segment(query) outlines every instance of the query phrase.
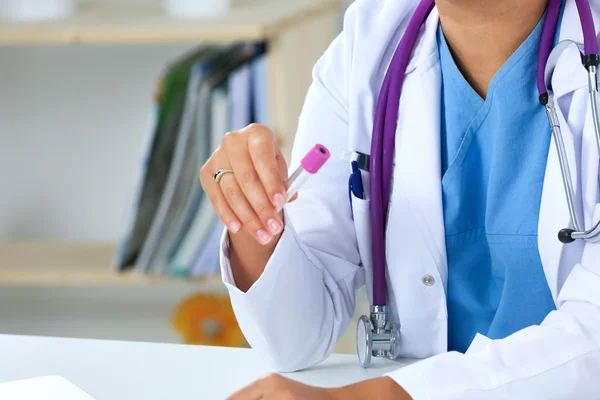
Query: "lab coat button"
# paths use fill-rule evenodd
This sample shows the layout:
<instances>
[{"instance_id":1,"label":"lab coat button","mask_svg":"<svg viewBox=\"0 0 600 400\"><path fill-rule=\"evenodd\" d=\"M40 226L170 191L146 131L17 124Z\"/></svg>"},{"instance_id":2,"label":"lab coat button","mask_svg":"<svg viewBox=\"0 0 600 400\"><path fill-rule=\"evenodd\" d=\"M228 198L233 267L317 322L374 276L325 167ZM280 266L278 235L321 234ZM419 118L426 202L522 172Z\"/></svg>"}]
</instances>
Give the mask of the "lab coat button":
<instances>
[{"instance_id":1,"label":"lab coat button","mask_svg":"<svg viewBox=\"0 0 600 400\"><path fill-rule=\"evenodd\" d=\"M426 275L422 277L422 283L426 286L432 287L435 283L435 279L432 276L428 275Z\"/></svg>"}]
</instances>

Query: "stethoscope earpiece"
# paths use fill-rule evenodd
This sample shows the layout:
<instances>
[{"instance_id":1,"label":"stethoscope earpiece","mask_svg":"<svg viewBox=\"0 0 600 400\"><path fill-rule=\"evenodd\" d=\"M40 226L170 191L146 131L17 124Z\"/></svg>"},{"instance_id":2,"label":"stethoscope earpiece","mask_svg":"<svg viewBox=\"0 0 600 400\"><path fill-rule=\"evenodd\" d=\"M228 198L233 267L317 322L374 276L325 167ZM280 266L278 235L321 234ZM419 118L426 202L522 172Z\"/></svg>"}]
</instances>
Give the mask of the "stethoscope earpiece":
<instances>
[{"instance_id":1,"label":"stethoscope earpiece","mask_svg":"<svg viewBox=\"0 0 600 400\"><path fill-rule=\"evenodd\" d=\"M561 243L565 244L569 244L575 242L575 240L572 236L572 234L576 231L572 229L562 229L558 234L558 238Z\"/></svg>"}]
</instances>

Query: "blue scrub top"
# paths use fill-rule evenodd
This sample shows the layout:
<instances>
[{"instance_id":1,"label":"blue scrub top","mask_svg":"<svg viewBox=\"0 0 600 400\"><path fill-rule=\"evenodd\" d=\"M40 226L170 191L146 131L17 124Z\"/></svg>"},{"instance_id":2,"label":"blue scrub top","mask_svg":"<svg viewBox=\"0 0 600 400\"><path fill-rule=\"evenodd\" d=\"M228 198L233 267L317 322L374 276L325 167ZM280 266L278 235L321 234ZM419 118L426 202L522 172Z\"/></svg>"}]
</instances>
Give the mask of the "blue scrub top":
<instances>
[{"instance_id":1,"label":"blue scrub top","mask_svg":"<svg viewBox=\"0 0 600 400\"><path fill-rule=\"evenodd\" d=\"M478 332L495 340L504 338L526 327L540 323L555 307L544 273L538 249L537 233L542 189L550 142L551 132L544 109L539 103L536 82L536 65L542 27L541 21L532 33L495 75L489 84L487 97L484 101L466 81L454 61L440 28L438 35L442 75L442 186L448 272L447 305L448 311L448 350L465 352Z\"/></svg>"}]
</instances>

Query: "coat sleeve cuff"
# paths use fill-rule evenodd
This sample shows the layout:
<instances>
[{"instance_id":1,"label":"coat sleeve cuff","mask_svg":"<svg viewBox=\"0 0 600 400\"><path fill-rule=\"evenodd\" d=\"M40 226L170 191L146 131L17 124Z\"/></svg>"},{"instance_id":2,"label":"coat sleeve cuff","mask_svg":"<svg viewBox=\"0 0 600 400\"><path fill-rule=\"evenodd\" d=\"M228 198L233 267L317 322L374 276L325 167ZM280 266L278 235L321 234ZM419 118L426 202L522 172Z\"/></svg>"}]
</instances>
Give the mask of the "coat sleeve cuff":
<instances>
[{"instance_id":1,"label":"coat sleeve cuff","mask_svg":"<svg viewBox=\"0 0 600 400\"><path fill-rule=\"evenodd\" d=\"M229 237L227 228L225 228L222 233L220 245L220 265L221 275L223 283L227 286L236 286L231 267L229 248Z\"/></svg>"}]
</instances>

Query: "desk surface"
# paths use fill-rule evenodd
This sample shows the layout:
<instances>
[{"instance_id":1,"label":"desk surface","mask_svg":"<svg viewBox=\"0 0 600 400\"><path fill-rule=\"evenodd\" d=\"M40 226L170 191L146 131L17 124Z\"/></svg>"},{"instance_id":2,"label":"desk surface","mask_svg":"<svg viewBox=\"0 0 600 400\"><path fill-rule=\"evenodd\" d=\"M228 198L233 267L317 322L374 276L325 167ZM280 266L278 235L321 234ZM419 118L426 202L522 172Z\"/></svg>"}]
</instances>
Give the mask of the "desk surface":
<instances>
[{"instance_id":1,"label":"desk surface","mask_svg":"<svg viewBox=\"0 0 600 400\"><path fill-rule=\"evenodd\" d=\"M0 335L0 382L52 375L63 376L98 400L143 399L147 400L162 399L224 399L234 391L273 371L253 350L162 344ZM360 368L354 356L334 355L313 369L289 375L293 379L316 386L329 387L341 386L382 375L406 364L377 359L375 365L367 370Z\"/></svg>"}]
</instances>

